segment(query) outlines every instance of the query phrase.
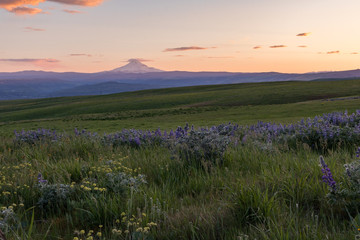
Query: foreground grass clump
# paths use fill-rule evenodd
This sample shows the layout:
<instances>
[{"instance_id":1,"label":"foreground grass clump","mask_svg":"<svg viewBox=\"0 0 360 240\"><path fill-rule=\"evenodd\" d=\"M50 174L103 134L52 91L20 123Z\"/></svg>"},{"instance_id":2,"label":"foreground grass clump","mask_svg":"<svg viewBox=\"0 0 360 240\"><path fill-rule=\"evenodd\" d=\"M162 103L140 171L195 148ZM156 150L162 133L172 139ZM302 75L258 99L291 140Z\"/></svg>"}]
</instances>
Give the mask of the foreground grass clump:
<instances>
[{"instance_id":1,"label":"foreground grass clump","mask_svg":"<svg viewBox=\"0 0 360 240\"><path fill-rule=\"evenodd\" d=\"M146 131L128 130L104 136L84 131L69 133L42 130L18 133L10 138L4 137L0 144L0 228L9 239L209 239L354 239L360 226L359 204L355 201L359 196L357 181L359 166L358 162L351 163L355 157L355 149L360 143L358 136L340 133L359 128L359 112L353 114L335 113L296 123L287 126L261 123L249 127L230 124L200 129L185 126L174 131ZM326 171L319 166L320 152L326 161L326 167L331 170L331 178L342 186L334 190L323 182ZM347 167L349 175L344 174L344 163Z\"/></svg>"}]
</instances>

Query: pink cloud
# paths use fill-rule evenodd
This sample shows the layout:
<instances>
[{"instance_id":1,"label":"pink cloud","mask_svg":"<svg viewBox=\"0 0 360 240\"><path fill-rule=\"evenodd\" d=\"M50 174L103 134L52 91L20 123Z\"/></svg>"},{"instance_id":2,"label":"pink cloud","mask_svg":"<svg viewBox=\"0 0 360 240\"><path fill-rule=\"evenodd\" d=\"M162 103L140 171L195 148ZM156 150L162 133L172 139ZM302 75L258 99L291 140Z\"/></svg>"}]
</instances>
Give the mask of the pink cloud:
<instances>
[{"instance_id":1,"label":"pink cloud","mask_svg":"<svg viewBox=\"0 0 360 240\"><path fill-rule=\"evenodd\" d=\"M262 46L256 46L252 48L256 50L257 49L263 48L262 47Z\"/></svg>"},{"instance_id":2,"label":"pink cloud","mask_svg":"<svg viewBox=\"0 0 360 240\"><path fill-rule=\"evenodd\" d=\"M13 8L10 10L9 11L17 15L33 15L38 14L42 12L42 9L36 8L32 8L21 6L23 7L17 7Z\"/></svg>"},{"instance_id":3,"label":"pink cloud","mask_svg":"<svg viewBox=\"0 0 360 240\"><path fill-rule=\"evenodd\" d=\"M34 59L28 58L25 58L21 59L0 59L0 62L6 62L12 64L30 65L33 66L44 68L49 68L58 67L58 65L60 62L59 60L50 58Z\"/></svg>"},{"instance_id":4,"label":"pink cloud","mask_svg":"<svg viewBox=\"0 0 360 240\"><path fill-rule=\"evenodd\" d=\"M338 50L336 51L330 51L325 54L339 54L341 52Z\"/></svg>"},{"instance_id":5,"label":"pink cloud","mask_svg":"<svg viewBox=\"0 0 360 240\"><path fill-rule=\"evenodd\" d=\"M210 56L205 58L214 59L224 59L235 58L232 56Z\"/></svg>"},{"instance_id":6,"label":"pink cloud","mask_svg":"<svg viewBox=\"0 0 360 240\"><path fill-rule=\"evenodd\" d=\"M165 52L181 51L197 50L204 50L212 48L217 48L215 47L203 47L195 46L191 46L189 47L182 47L172 48L168 48L162 51Z\"/></svg>"},{"instance_id":7,"label":"pink cloud","mask_svg":"<svg viewBox=\"0 0 360 240\"><path fill-rule=\"evenodd\" d=\"M150 59L138 58L131 58L133 59L129 59L124 62L131 62L135 61L144 62L152 62L154 61Z\"/></svg>"},{"instance_id":8,"label":"pink cloud","mask_svg":"<svg viewBox=\"0 0 360 240\"><path fill-rule=\"evenodd\" d=\"M288 46L285 45L274 45L270 46L270 48L284 48Z\"/></svg>"},{"instance_id":9,"label":"pink cloud","mask_svg":"<svg viewBox=\"0 0 360 240\"><path fill-rule=\"evenodd\" d=\"M8 10L9 10L26 5L30 5L35 6L42 2L47 1L45 0L0 0L0 7L5 9Z\"/></svg>"},{"instance_id":10,"label":"pink cloud","mask_svg":"<svg viewBox=\"0 0 360 240\"><path fill-rule=\"evenodd\" d=\"M0 0L0 8L2 8L10 12L14 13L18 15L26 15L24 14L34 15L42 12L42 9L29 7L26 5L36 6L40 3L48 1L53 2L70 5L75 5L87 7L91 7L96 6L102 3L105 0ZM74 11L71 13L75 13Z\"/></svg>"},{"instance_id":11,"label":"pink cloud","mask_svg":"<svg viewBox=\"0 0 360 240\"><path fill-rule=\"evenodd\" d=\"M352 52L351 54L355 55L360 53L356 52Z\"/></svg>"},{"instance_id":12,"label":"pink cloud","mask_svg":"<svg viewBox=\"0 0 360 240\"><path fill-rule=\"evenodd\" d=\"M34 31L38 32L41 31L45 31L45 29L38 28L28 27L23 28L28 31Z\"/></svg>"},{"instance_id":13,"label":"pink cloud","mask_svg":"<svg viewBox=\"0 0 360 240\"><path fill-rule=\"evenodd\" d=\"M71 5L87 6L91 7L92 6L96 6L101 4L104 0L48 0L48 1L61 3Z\"/></svg>"},{"instance_id":14,"label":"pink cloud","mask_svg":"<svg viewBox=\"0 0 360 240\"><path fill-rule=\"evenodd\" d=\"M310 32L306 32L308 33L300 33L295 36L302 36L300 37L308 36L312 33Z\"/></svg>"},{"instance_id":15,"label":"pink cloud","mask_svg":"<svg viewBox=\"0 0 360 240\"><path fill-rule=\"evenodd\" d=\"M307 48L307 46L305 45L300 45L297 47L302 48Z\"/></svg>"},{"instance_id":16,"label":"pink cloud","mask_svg":"<svg viewBox=\"0 0 360 240\"><path fill-rule=\"evenodd\" d=\"M92 57L92 55L90 54L77 53L75 54L69 54L69 56L74 57L84 57L82 56L88 57Z\"/></svg>"},{"instance_id":17,"label":"pink cloud","mask_svg":"<svg viewBox=\"0 0 360 240\"><path fill-rule=\"evenodd\" d=\"M70 14L76 14L83 13L81 11L73 10L72 10L65 9L62 11Z\"/></svg>"}]
</instances>

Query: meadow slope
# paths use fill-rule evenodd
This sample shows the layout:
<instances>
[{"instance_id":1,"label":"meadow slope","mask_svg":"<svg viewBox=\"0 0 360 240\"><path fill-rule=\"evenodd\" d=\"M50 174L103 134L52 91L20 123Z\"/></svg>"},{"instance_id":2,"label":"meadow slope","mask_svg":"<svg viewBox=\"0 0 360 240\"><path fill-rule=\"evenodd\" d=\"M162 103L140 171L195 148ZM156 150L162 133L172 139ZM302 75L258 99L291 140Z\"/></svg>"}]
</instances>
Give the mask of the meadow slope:
<instances>
[{"instance_id":1,"label":"meadow slope","mask_svg":"<svg viewBox=\"0 0 360 240\"><path fill-rule=\"evenodd\" d=\"M247 239L296 239L301 240L334 239L347 240L359 237L360 217L359 189L360 174L360 111L355 111L359 108L360 80L351 81L263 83L164 89L100 96L8 101L0 101L0 229L8 239L24 240L29 239L103 240L202 239Z\"/></svg>"},{"instance_id":2,"label":"meadow slope","mask_svg":"<svg viewBox=\"0 0 360 240\"><path fill-rule=\"evenodd\" d=\"M340 110L354 111L360 100L355 97L360 95L360 80L340 80L339 81L303 82L280 82L226 85L204 86L150 90L100 96L54 98L30 100L0 101L0 132L6 132L10 129L33 129L39 127L70 130L76 127L102 132L109 132L127 128L154 129L159 127L164 128L175 128L182 125L186 122L200 126L218 124L231 121L243 124L254 123L260 119L264 121L289 122L318 114ZM324 101L332 98L344 98L337 101Z\"/></svg>"}]
</instances>

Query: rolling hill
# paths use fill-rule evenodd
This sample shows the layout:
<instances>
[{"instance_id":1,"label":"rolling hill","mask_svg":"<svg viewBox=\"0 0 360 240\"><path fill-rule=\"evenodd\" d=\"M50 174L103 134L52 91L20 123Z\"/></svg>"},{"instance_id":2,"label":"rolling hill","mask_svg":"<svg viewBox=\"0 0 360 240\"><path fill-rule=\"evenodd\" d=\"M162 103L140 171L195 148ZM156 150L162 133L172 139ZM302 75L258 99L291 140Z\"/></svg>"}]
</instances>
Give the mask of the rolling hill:
<instances>
[{"instance_id":1,"label":"rolling hill","mask_svg":"<svg viewBox=\"0 0 360 240\"><path fill-rule=\"evenodd\" d=\"M132 59L127 65L113 70L95 73L82 73L68 72L64 73L37 71L27 71L11 73L0 73L0 100L44 98L62 96L96 95L139 90L177 87L207 85L246 83L283 81L306 81L326 79L347 79L360 78L360 70L355 70L332 72L325 72L298 74L281 73L275 72L253 73L210 72L193 72L173 71L169 72L149 67L135 59ZM110 87L110 81L113 87Z\"/></svg>"}]
</instances>

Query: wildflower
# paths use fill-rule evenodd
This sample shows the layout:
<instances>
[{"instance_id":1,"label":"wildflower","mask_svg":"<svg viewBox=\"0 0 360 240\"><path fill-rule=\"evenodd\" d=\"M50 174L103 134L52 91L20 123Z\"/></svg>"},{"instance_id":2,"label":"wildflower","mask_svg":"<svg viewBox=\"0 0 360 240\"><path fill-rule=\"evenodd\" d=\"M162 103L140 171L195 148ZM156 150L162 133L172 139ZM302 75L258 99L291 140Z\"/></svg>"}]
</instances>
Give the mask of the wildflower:
<instances>
[{"instance_id":1,"label":"wildflower","mask_svg":"<svg viewBox=\"0 0 360 240\"><path fill-rule=\"evenodd\" d=\"M39 173L38 176L38 181L40 184L43 183L47 183L47 180L43 179L43 177L41 173Z\"/></svg>"},{"instance_id":2,"label":"wildflower","mask_svg":"<svg viewBox=\"0 0 360 240\"><path fill-rule=\"evenodd\" d=\"M102 234L101 232L97 232L96 236L97 235L99 238L100 236L101 238Z\"/></svg>"},{"instance_id":3,"label":"wildflower","mask_svg":"<svg viewBox=\"0 0 360 240\"><path fill-rule=\"evenodd\" d=\"M82 235L85 234L85 230L81 230L79 233Z\"/></svg>"},{"instance_id":4,"label":"wildflower","mask_svg":"<svg viewBox=\"0 0 360 240\"><path fill-rule=\"evenodd\" d=\"M79 240L79 238L78 237L74 237L73 240Z\"/></svg>"},{"instance_id":5,"label":"wildflower","mask_svg":"<svg viewBox=\"0 0 360 240\"><path fill-rule=\"evenodd\" d=\"M333 178L331 171L326 164L323 157L321 155L320 157L320 164L322 168L323 175L322 178L323 182L325 182L330 188L332 192L335 192L336 190L336 183L334 179Z\"/></svg>"}]
</instances>

